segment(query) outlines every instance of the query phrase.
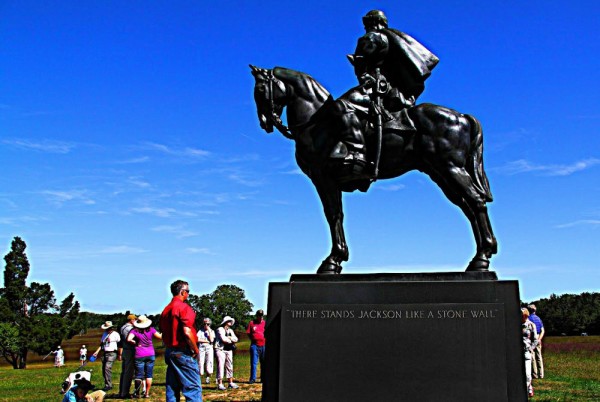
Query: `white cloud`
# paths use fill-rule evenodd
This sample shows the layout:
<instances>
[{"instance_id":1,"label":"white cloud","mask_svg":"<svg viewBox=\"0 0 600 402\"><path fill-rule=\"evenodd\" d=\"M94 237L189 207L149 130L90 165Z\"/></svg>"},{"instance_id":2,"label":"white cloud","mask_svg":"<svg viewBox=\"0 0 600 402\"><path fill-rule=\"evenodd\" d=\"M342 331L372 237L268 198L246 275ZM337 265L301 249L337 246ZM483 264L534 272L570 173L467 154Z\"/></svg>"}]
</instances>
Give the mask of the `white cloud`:
<instances>
[{"instance_id":1,"label":"white cloud","mask_svg":"<svg viewBox=\"0 0 600 402\"><path fill-rule=\"evenodd\" d=\"M190 147L180 148L168 146L167 145L150 142L145 142L142 147L147 150L157 151L168 155L180 157L188 157L201 158L208 157L211 153L208 151L197 148Z\"/></svg>"},{"instance_id":2,"label":"white cloud","mask_svg":"<svg viewBox=\"0 0 600 402\"><path fill-rule=\"evenodd\" d=\"M115 163L122 164L135 164L144 163L150 161L150 157L146 156L142 156L140 157L134 158L122 161L119 161Z\"/></svg>"},{"instance_id":3,"label":"white cloud","mask_svg":"<svg viewBox=\"0 0 600 402\"><path fill-rule=\"evenodd\" d=\"M390 185L386 185L374 186L374 189L385 191L396 191L401 190L406 188L407 187L403 184L394 184Z\"/></svg>"},{"instance_id":4,"label":"white cloud","mask_svg":"<svg viewBox=\"0 0 600 402\"><path fill-rule=\"evenodd\" d=\"M112 246L104 248L99 251L100 254L138 254L147 252L147 250L141 248L128 246L126 245L121 245L119 246Z\"/></svg>"},{"instance_id":5,"label":"white cloud","mask_svg":"<svg viewBox=\"0 0 600 402\"><path fill-rule=\"evenodd\" d=\"M67 202L80 202L86 205L93 205L97 203L92 199L87 196L87 190L72 190L64 191L48 190L44 190L39 193L43 195L51 202L57 205L61 206Z\"/></svg>"},{"instance_id":6,"label":"white cloud","mask_svg":"<svg viewBox=\"0 0 600 402\"><path fill-rule=\"evenodd\" d=\"M178 238L184 238L196 236L199 234L197 233L186 229L182 226L175 226L164 225L160 226L154 227L150 230L157 232L167 233L174 234Z\"/></svg>"},{"instance_id":7,"label":"white cloud","mask_svg":"<svg viewBox=\"0 0 600 402\"><path fill-rule=\"evenodd\" d=\"M130 212L146 214L152 215L163 218L170 217L175 215L192 217L198 215L191 212L183 211L179 211L173 208L167 207L163 208L153 207L139 207L137 208L131 208Z\"/></svg>"},{"instance_id":8,"label":"white cloud","mask_svg":"<svg viewBox=\"0 0 600 402\"><path fill-rule=\"evenodd\" d=\"M578 226L588 226L588 225L592 226L596 226L600 225L600 220L588 219L590 220L580 220L563 224L557 225L555 227L560 229Z\"/></svg>"},{"instance_id":9,"label":"white cloud","mask_svg":"<svg viewBox=\"0 0 600 402\"><path fill-rule=\"evenodd\" d=\"M232 173L228 175L229 179L235 182L243 185L249 187L257 187L262 185L263 181L261 180L250 178L241 174L237 173Z\"/></svg>"},{"instance_id":10,"label":"white cloud","mask_svg":"<svg viewBox=\"0 0 600 402\"><path fill-rule=\"evenodd\" d=\"M207 248L198 248L192 247L191 248L187 248L184 250L188 253L193 254L198 254L215 255Z\"/></svg>"},{"instance_id":11,"label":"white cloud","mask_svg":"<svg viewBox=\"0 0 600 402\"><path fill-rule=\"evenodd\" d=\"M513 161L508 163L503 167L496 169L502 172L511 175L522 173L537 172L552 176L567 176L579 171L581 171L592 167L600 163L600 159L594 158L590 158L575 162L569 165L556 165L558 164L546 165L536 164L524 159Z\"/></svg>"},{"instance_id":12,"label":"white cloud","mask_svg":"<svg viewBox=\"0 0 600 402\"><path fill-rule=\"evenodd\" d=\"M69 153L76 145L72 143L50 140L35 141L27 140L3 140L2 143L22 149L29 150L33 150L42 152L64 154Z\"/></svg>"},{"instance_id":13,"label":"white cloud","mask_svg":"<svg viewBox=\"0 0 600 402\"><path fill-rule=\"evenodd\" d=\"M128 180L129 183L137 187L142 188L147 188L151 187L150 183L147 182L138 177L129 177Z\"/></svg>"}]
</instances>

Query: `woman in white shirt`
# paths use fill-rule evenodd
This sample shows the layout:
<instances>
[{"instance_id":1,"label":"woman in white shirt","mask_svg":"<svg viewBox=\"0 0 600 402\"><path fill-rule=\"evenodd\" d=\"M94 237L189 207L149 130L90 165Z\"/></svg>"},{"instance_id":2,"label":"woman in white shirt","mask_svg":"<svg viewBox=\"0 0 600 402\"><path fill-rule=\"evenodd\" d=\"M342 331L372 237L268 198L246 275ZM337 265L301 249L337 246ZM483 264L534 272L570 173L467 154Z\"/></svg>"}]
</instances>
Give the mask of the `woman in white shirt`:
<instances>
[{"instance_id":1,"label":"woman in white shirt","mask_svg":"<svg viewBox=\"0 0 600 402\"><path fill-rule=\"evenodd\" d=\"M224 374L228 380L229 384L228 388L233 389L239 388L238 385L233 382L233 352L235 348L235 344L239 341L231 327L234 325L235 321L232 317L226 315L216 333L215 349L217 358L217 374L218 390L225 390L223 383Z\"/></svg>"},{"instance_id":2,"label":"woman in white shirt","mask_svg":"<svg viewBox=\"0 0 600 402\"><path fill-rule=\"evenodd\" d=\"M202 328L197 332L199 351L198 359L201 378L206 372L206 378L205 380L206 384L210 384L210 376L213 372L214 358L214 352L213 345L216 337L215 332L210 326L212 322L211 322L210 318L204 318Z\"/></svg>"}]
</instances>

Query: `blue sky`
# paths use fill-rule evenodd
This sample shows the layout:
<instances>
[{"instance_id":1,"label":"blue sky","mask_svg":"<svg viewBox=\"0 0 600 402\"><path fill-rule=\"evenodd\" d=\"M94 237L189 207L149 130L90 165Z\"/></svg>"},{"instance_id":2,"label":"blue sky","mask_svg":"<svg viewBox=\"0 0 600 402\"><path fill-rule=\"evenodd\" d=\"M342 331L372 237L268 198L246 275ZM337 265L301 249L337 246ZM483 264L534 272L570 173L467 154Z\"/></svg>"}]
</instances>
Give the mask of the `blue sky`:
<instances>
[{"instance_id":1,"label":"blue sky","mask_svg":"<svg viewBox=\"0 0 600 402\"><path fill-rule=\"evenodd\" d=\"M267 135L258 126L252 92L254 82L247 64L265 67L283 66L310 73L336 97L356 83L347 59L362 31L361 16L377 7L387 13L391 26L415 36L441 58L419 101L444 105L478 117L485 132L485 164L495 201L488 206L501 251L491 262L501 279L520 279L522 300L532 300L555 293L600 291L600 133L599 126L600 44L597 27L600 3L592 1L566 2L433 1L415 2L277 2L7 1L0 1L0 244L5 255L14 236L25 238L32 267L29 280L51 283L60 299L73 290L86 311L156 313L168 300L168 286L175 278L187 278L194 294L208 293L224 282L243 287L256 308L265 307L268 281L287 281L291 273L312 273L330 249L328 230L313 186L295 167L293 143L277 134ZM412 172L400 178L376 183L367 194L345 195L346 232L351 254L345 273L463 270L475 251L468 222L425 175Z\"/></svg>"}]
</instances>

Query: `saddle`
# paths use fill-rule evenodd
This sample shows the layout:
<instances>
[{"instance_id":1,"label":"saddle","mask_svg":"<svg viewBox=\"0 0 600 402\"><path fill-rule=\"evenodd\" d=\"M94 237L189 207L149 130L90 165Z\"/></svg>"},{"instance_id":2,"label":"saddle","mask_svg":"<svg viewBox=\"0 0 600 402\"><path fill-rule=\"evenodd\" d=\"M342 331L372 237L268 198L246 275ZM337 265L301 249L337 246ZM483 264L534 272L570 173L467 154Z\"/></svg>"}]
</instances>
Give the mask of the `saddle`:
<instances>
[{"instance_id":1,"label":"saddle","mask_svg":"<svg viewBox=\"0 0 600 402\"><path fill-rule=\"evenodd\" d=\"M361 117L362 129L366 145L346 143L342 140L335 145L330 154L330 160L329 167L331 172L343 191L351 192L357 190L366 192L372 182L376 181L374 170L376 155L375 149L377 145L377 130L373 122L373 113L366 113L362 110L358 110L354 105L349 105L352 109L346 111L356 113ZM376 113L381 113L383 117L382 131L384 135L391 132L402 133L407 133L416 131L415 125L409 116L407 108L393 112L389 112L383 108ZM368 150L364 152L365 145Z\"/></svg>"}]
</instances>

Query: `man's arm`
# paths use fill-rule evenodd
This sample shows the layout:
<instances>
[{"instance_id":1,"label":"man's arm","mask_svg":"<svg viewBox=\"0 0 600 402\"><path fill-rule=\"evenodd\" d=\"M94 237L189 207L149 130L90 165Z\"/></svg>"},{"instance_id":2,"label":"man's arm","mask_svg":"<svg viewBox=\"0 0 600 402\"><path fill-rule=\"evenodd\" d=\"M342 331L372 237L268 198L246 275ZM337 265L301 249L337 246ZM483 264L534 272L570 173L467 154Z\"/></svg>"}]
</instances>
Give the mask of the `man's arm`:
<instances>
[{"instance_id":1,"label":"man's arm","mask_svg":"<svg viewBox=\"0 0 600 402\"><path fill-rule=\"evenodd\" d=\"M250 321L247 327L247 331L246 332L251 342L255 341L254 340L252 326L252 321Z\"/></svg>"},{"instance_id":2,"label":"man's arm","mask_svg":"<svg viewBox=\"0 0 600 402\"><path fill-rule=\"evenodd\" d=\"M198 346L197 346L195 338L195 333L193 329L187 326L183 326L183 332L187 343L195 356L199 354Z\"/></svg>"},{"instance_id":3,"label":"man's arm","mask_svg":"<svg viewBox=\"0 0 600 402\"><path fill-rule=\"evenodd\" d=\"M542 343L542 338L544 337L545 333L545 328L542 324L542 328L538 337L539 344L541 345Z\"/></svg>"}]
</instances>

